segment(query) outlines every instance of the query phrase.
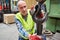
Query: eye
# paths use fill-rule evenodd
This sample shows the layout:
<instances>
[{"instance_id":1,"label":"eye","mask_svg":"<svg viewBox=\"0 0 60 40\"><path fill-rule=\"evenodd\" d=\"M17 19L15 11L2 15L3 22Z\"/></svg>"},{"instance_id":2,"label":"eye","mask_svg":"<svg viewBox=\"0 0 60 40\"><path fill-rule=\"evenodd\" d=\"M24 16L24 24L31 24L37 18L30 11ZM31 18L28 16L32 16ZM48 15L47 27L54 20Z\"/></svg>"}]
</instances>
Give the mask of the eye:
<instances>
[{"instance_id":1,"label":"eye","mask_svg":"<svg viewBox=\"0 0 60 40\"><path fill-rule=\"evenodd\" d=\"M19 8L21 9L26 8L26 6L22 6L22 7Z\"/></svg>"},{"instance_id":2,"label":"eye","mask_svg":"<svg viewBox=\"0 0 60 40\"><path fill-rule=\"evenodd\" d=\"M20 7L20 9L23 9L23 7Z\"/></svg>"},{"instance_id":3,"label":"eye","mask_svg":"<svg viewBox=\"0 0 60 40\"><path fill-rule=\"evenodd\" d=\"M26 6L23 7L26 8Z\"/></svg>"}]
</instances>

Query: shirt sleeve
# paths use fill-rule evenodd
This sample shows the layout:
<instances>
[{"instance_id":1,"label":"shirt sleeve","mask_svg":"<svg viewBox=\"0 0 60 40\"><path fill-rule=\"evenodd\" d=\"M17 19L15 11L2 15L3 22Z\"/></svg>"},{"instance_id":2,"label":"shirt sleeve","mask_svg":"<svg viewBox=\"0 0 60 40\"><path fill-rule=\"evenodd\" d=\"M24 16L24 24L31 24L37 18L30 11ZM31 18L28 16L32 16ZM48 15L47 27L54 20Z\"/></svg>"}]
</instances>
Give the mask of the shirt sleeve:
<instances>
[{"instance_id":1,"label":"shirt sleeve","mask_svg":"<svg viewBox=\"0 0 60 40\"><path fill-rule=\"evenodd\" d=\"M21 23L18 19L15 18L15 21L19 32L22 36L27 37L28 37L28 33L29 34L23 27Z\"/></svg>"}]
</instances>

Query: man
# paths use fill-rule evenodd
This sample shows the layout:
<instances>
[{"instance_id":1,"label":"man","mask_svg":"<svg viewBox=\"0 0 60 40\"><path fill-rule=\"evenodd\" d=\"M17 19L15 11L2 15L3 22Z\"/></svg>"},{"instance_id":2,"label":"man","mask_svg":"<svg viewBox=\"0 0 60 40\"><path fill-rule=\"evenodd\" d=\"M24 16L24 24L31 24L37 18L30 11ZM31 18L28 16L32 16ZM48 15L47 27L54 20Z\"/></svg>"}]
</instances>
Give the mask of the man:
<instances>
[{"instance_id":1,"label":"man","mask_svg":"<svg viewBox=\"0 0 60 40\"><path fill-rule=\"evenodd\" d=\"M17 5L18 7L19 12L17 13L15 17L16 17L15 20L16 18L16 23L18 28L19 34L19 40L27 40L31 37L29 36L35 33L34 22L32 19L32 17L29 10L27 8L26 2L22 1L18 1Z\"/></svg>"}]
</instances>

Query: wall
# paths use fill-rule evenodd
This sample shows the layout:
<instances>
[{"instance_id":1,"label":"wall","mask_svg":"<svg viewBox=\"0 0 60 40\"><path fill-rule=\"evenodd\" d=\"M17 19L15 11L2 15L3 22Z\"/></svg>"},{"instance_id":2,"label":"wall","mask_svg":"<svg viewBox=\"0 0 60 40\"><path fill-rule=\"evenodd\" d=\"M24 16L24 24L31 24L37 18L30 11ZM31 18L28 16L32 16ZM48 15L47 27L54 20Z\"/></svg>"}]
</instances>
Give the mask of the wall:
<instances>
[{"instance_id":1,"label":"wall","mask_svg":"<svg viewBox=\"0 0 60 40\"><path fill-rule=\"evenodd\" d=\"M31 6L36 4L36 1L34 0L23 0L27 3L27 7L30 8L31 8Z\"/></svg>"}]
</instances>

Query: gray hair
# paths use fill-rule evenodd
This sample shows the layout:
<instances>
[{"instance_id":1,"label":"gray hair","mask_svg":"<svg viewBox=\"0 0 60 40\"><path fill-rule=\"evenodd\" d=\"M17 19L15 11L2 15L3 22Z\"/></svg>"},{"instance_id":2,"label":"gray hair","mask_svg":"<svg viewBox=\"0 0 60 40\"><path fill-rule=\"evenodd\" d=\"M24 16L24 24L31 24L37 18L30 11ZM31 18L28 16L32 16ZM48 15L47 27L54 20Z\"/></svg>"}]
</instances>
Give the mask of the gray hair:
<instances>
[{"instance_id":1,"label":"gray hair","mask_svg":"<svg viewBox=\"0 0 60 40\"><path fill-rule=\"evenodd\" d=\"M17 6L19 6L20 2L20 1L24 1L25 0L20 0L17 2Z\"/></svg>"}]
</instances>

